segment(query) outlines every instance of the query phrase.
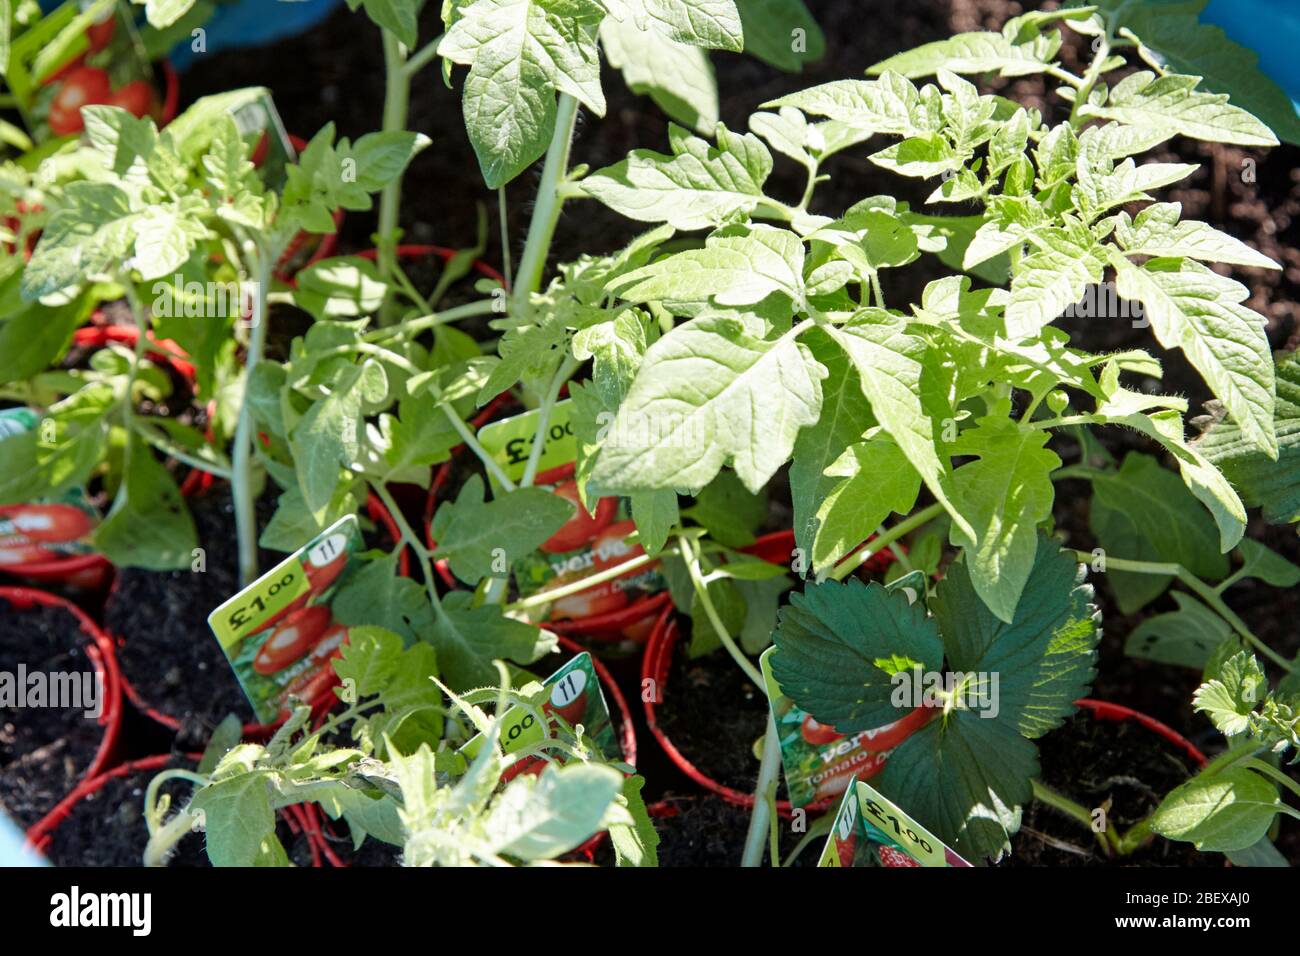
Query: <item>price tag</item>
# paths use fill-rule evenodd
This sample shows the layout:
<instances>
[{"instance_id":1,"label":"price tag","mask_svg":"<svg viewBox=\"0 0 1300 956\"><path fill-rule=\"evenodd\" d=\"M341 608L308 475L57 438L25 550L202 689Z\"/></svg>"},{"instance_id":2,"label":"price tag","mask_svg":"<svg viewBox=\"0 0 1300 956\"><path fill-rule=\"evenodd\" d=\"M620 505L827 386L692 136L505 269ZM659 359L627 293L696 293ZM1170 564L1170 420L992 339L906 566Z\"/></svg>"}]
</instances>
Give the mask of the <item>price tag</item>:
<instances>
[{"instance_id":1,"label":"price tag","mask_svg":"<svg viewBox=\"0 0 1300 956\"><path fill-rule=\"evenodd\" d=\"M868 784L860 780L846 791L818 865L825 867L970 867L969 863L949 848L938 838Z\"/></svg>"},{"instance_id":2,"label":"price tag","mask_svg":"<svg viewBox=\"0 0 1300 956\"><path fill-rule=\"evenodd\" d=\"M334 622L330 605L336 590L335 585L346 572L352 555L362 547L357 518L350 514L326 529L285 560L211 612L207 621L226 655L259 721L271 721L285 712L295 698L312 703L332 685L332 662L346 638L346 628Z\"/></svg>"}]
</instances>

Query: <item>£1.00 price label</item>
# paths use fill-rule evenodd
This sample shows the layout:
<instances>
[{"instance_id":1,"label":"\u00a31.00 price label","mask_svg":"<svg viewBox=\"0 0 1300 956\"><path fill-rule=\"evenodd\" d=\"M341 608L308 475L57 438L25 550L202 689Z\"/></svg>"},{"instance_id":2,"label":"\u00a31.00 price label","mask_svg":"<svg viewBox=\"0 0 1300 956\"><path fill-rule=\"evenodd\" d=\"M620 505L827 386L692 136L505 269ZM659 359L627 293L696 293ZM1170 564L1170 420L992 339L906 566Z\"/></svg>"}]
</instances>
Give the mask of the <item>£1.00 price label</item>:
<instances>
[{"instance_id":1,"label":"\u00a31.00 price label","mask_svg":"<svg viewBox=\"0 0 1300 956\"><path fill-rule=\"evenodd\" d=\"M266 621L310 591L310 584L306 570L298 557L291 557L222 605L209 617L209 624L223 647L229 649L263 626Z\"/></svg>"}]
</instances>

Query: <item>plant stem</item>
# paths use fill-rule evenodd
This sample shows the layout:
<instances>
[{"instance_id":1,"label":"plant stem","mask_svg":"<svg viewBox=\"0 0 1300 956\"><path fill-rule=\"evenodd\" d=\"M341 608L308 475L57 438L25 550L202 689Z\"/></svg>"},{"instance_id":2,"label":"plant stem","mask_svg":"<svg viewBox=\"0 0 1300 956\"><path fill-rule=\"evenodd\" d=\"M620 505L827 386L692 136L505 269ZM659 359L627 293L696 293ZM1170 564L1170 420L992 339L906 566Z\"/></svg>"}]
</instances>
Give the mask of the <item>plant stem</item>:
<instances>
[{"instance_id":1,"label":"plant stem","mask_svg":"<svg viewBox=\"0 0 1300 956\"><path fill-rule=\"evenodd\" d=\"M400 42L386 30L381 30L386 71L386 87L382 126L383 132L397 132L405 129L409 104L410 82L405 51ZM381 192L378 218L377 263L383 275L392 275L396 262L396 240L402 188L402 177L398 176L386 185Z\"/></svg>"},{"instance_id":2,"label":"plant stem","mask_svg":"<svg viewBox=\"0 0 1300 956\"><path fill-rule=\"evenodd\" d=\"M578 368L579 362L567 353L553 378L546 395L538 410L538 416L533 445L518 487L528 487L533 484L543 451L546 444L546 438L550 425L551 414L560 392L564 385Z\"/></svg>"},{"instance_id":3,"label":"plant stem","mask_svg":"<svg viewBox=\"0 0 1300 956\"><path fill-rule=\"evenodd\" d=\"M252 494L252 477L254 429L251 407L247 394L253 375L262 358L269 322L266 306L266 298L271 280L271 265L275 260L266 249L258 247L257 252L257 279L252 311L253 326L245 360L244 377L244 393L233 442L231 470L231 490L234 508L241 584L246 586L254 581L258 575L257 536L255 505Z\"/></svg>"},{"instance_id":4,"label":"plant stem","mask_svg":"<svg viewBox=\"0 0 1300 956\"><path fill-rule=\"evenodd\" d=\"M829 578L842 581L873 556L879 553L895 541L937 517L943 512L943 506L936 502L922 509L878 536L858 552L848 556L829 572Z\"/></svg>"},{"instance_id":5,"label":"plant stem","mask_svg":"<svg viewBox=\"0 0 1300 956\"><path fill-rule=\"evenodd\" d=\"M1296 796L1300 798L1300 784L1289 776L1270 764L1255 757L1250 757L1240 761L1240 765L1253 770L1280 783Z\"/></svg>"},{"instance_id":6,"label":"plant stem","mask_svg":"<svg viewBox=\"0 0 1300 956\"><path fill-rule=\"evenodd\" d=\"M177 843L193 830L197 817L186 810L178 813L149 838L143 857L143 866L148 867L157 867L165 865L167 855Z\"/></svg>"},{"instance_id":7,"label":"plant stem","mask_svg":"<svg viewBox=\"0 0 1300 956\"><path fill-rule=\"evenodd\" d=\"M1218 591L1206 584L1180 564L1116 558L1106 555L1106 569L1176 577L1228 622L1239 635L1275 664L1289 673L1293 671L1293 665L1256 636L1249 628L1223 601ZM1075 551L1076 557L1085 564L1093 561L1093 555L1087 552Z\"/></svg>"},{"instance_id":8,"label":"plant stem","mask_svg":"<svg viewBox=\"0 0 1300 956\"><path fill-rule=\"evenodd\" d=\"M1048 787L1039 780L1033 779L1031 783L1035 799L1064 813L1077 821L1094 834L1107 856L1113 856L1115 849L1106 831L1096 831L1093 827L1092 816L1085 807Z\"/></svg>"},{"instance_id":9,"label":"plant stem","mask_svg":"<svg viewBox=\"0 0 1300 956\"><path fill-rule=\"evenodd\" d=\"M761 693L766 694L766 689L761 674L735 642L729 631L724 624L712 600L702 576L698 555L691 541L686 536L679 536L679 549L684 559L696 593L705 611L707 617L722 643L739 667L759 689Z\"/></svg>"},{"instance_id":10,"label":"plant stem","mask_svg":"<svg viewBox=\"0 0 1300 956\"><path fill-rule=\"evenodd\" d=\"M435 611L441 615L441 605L437 594L431 559L433 555L411 528L404 515L384 484L380 482L372 482L371 486L389 511L398 527L403 543L411 548L420 563L428 597Z\"/></svg>"},{"instance_id":11,"label":"plant stem","mask_svg":"<svg viewBox=\"0 0 1300 956\"><path fill-rule=\"evenodd\" d=\"M779 768L781 764L779 740L775 722L769 707L758 780L756 785L754 802L741 862L741 867L756 867L761 864L765 839L768 835L771 807L768 801L769 791L775 788Z\"/></svg>"},{"instance_id":12,"label":"plant stem","mask_svg":"<svg viewBox=\"0 0 1300 956\"><path fill-rule=\"evenodd\" d=\"M437 49L444 35L440 35L422 47L405 61L403 69L408 80L412 78L437 56Z\"/></svg>"},{"instance_id":13,"label":"plant stem","mask_svg":"<svg viewBox=\"0 0 1300 956\"><path fill-rule=\"evenodd\" d=\"M529 296L540 289L547 258L564 200L559 188L567 175L570 149L577 113L577 100L566 92L559 95L554 133L547 152L523 254L519 264L517 279L512 291L512 313L523 314L529 303Z\"/></svg>"},{"instance_id":14,"label":"plant stem","mask_svg":"<svg viewBox=\"0 0 1300 956\"><path fill-rule=\"evenodd\" d=\"M502 185L498 190L499 224L502 262L502 273L505 279L507 293L513 288L512 268L508 222L506 187Z\"/></svg>"},{"instance_id":15,"label":"plant stem","mask_svg":"<svg viewBox=\"0 0 1300 956\"><path fill-rule=\"evenodd\" d=\"M522 611L549 603L573 595L622 576L659 560L664 556L676 553L676 549L668 549L653 555L643 554L624 562L560 587L540 592L511 603L503 609L507 612Z\"/></svg>"},{"instance_id":16,"label":"plant stem","mask_svg":"<svg viewBox=\"0 0 1300 956\"><path fill-rule=\"evenodd\" d=\"M494 300L487 299L468 303L438 312L411 318L399 323L372 330L363 336L364 340L378 343L397 336L410 336L426 330L455 322L461 319L490 314L494 311Z\"/></svg>"},{"instance_id":17,"label":"plant stem","mask_svg":"<svg viewBox=\"0 0 1300 956\"><path fill-rule=\"evenodd\" d=\"M1101 75L1103 67L1110 53L1110 44L1112 37L1108 25L1105 36L1098 38L1098 46L1088 70L1083 78L1082 83L1077 87L1068 122L1076 129L1083 124L1078 116L1079 110L1086 103Z\"/></svg>"}]
</instances>

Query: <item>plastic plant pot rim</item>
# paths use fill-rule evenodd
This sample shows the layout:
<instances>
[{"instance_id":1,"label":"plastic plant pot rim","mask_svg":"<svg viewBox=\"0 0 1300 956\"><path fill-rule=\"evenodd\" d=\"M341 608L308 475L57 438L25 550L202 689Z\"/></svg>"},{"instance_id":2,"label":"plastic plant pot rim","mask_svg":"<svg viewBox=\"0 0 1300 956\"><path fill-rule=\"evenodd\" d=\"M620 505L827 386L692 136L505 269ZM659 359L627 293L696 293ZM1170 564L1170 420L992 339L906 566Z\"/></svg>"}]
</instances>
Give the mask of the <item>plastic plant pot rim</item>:
<instances>
[{"instance_id":1,"label":"plastic plant pot rim","mask_svg":"<svg viewBox=\"0 0 1300 956\"><path fill-rule=\"evenodd\" d=\"M104 732L94 757L81 776L81 782L73 788L73 792L88 780L102 773L114 757L121 726L122 712L122 680L111 639L84 611L64 598L36 588L0 586L0 598L12 604L21 611L36 605L63 609L73 615L87 639L87 656L103 679L103 689L106 699L98 721Z\"/></svg>"},{"instance_id":2,"label":"plastic plant pot rim","mask_svg":"<svg viewBox=\"0 0 1300 956\"><path fill-rule=\"evenodd\" d=\"M624 761L635 769L637 753L637 742L631 714L626 699L612 675L601 661L593 655L592 662L602 689L610 699L620 718L621 730L620 748L623 753ZM305 821L304 825L308 835L319 843L319 851L331 865L338 867L349 867L350 863L336 852L331 844L331 839L337 841L337 837L326 836L318 806L312 803L302 805ZM589 854L609 836L605 830L595 835L571 852ZM586 649L563 635L558 635L559 646L575 655Z\"/></svg>"},{"instance_id":3,"label":"plastic plant pot rim","mask_svg":"<svg viewBox=\"0 0 1300 956\"><path fill-rule=\"evenodd\" d=\"M119 672L119 683L126 697L136 709L157 723L173 732L178 732L182 724L179 719L156 708L145 699L125 675ZM380 499L371 492L367 502L371 518L380 524L395 542L400 541L400 535L395 521ZM279 720L268 723L248 722L241 729L243 738L255 740L265 739L273 734L284 721ZM328 710L336 700L332 685L310 702L314 715ZM409 551L403 546L399 556L399 571L404 576L409 576ZM108 602L114 599L118 583L115 579L109 591ZM118 639L108 636L111 645L126 644L125 639Z\"/></svg>"},{"instance_id":4,"label":"plastic plant pot rim","mask_svg":"<svg viewBox=\"0 0 1300 956\"><path fill-rule=\"evenodd\" d=\"M1206 756L1193 744L1179 733L1163 723L1145 714L1123 705L1084 697L1075 702L1077 706L1095 719L1109 721L1133 721L1167 741L1175 745L1194 761L1198 768L1203 768L1207 762Z\"/></svg>"},{"instance_id":5,"label":"plastic plant pot rim","mask_svg":"<svg viewBox=\"0 0 1300 956\"><path fill-rule=\"evenodd\" d=\"M122 763L107 771L86 779L45 816L27 831L28 842L36 849L43 852L47 849L52 835L82 800L103 788L110 781L136 773L161 771L170 762L178 758L188 760L197 765L203 757L200 753L171 754L172 753L154 755ZM314 868L321 866L318 845L313 841L305 818L298 806L292 805L280 811L292 832L306 831Z\"/></svg>"},{"instance_id":6,"label":"plastic plant pot rim","mask_svg":"<svg viewBox=\"0 0 1300 956\"><path fill-rule=\"evenodd\" d=\"M53 560L6 567L4 571L12 576L40 581L70 581L87 572L97 571L106 577L113 567L103 555L92 553ZM134 346L139 336L138 330L131 326L108 325L91 325L75 330L72 343L85 347L101 347L111 342ZM164 362L193 386L195 379L195 368L186 359L182 350L169 341L161 342L150 333L149 339L160 348L149 352L151 360ZM182 482L181 489L185 495L187 486L194 487L202 483L201 479L192 481L194 474L204 474L194 469ZM103 586L102 578L92 586Z\"/></svg>"}]
</instances>

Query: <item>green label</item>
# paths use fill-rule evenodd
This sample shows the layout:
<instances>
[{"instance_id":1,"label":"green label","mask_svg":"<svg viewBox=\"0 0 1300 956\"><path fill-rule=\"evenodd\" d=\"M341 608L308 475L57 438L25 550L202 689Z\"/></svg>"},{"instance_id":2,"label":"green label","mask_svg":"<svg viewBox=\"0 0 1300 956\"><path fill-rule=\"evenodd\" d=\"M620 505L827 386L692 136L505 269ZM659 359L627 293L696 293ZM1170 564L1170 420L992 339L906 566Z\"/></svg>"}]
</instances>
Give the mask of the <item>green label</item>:
<instances>
[{"instance_id":1,"label":"green label","mask_svg":"<svg viewBox=\"0 0 1300 956\"><path fill-rule=\"evenodd\" d=\"M584 736L593 740L606 760L621 761L622 755L614 731L612 719L590 654L584 651L577 655L543 681L547 693L540 706L552 728L555 722L548 718L557 712L572 726L582 725ZM506 711L501 723L500 738L502 750L507 754L513 754L546 738L547 732L532 710L517 704ZM477 733L457 751L462 758L459 772L463 772L481 750L485 737Z\"/></svg>"},{"instance_id":2,"label":"green label","mask_svg":"<svg viewBox=\"0 0 1300 956\"><path fill-rule=\"evenodd\" d=\"M890 750L929 721L931 713L919 708L908 712L899 720L881 727L853 734L840 734L832 727L819 724L808 712L801 709L781 689L772 672L771 660L777 649L771 646L759 659L780 741L782 760L789 798L796 807L839 796L854 779L869 779L883 768Z\"/></svg>"},{"instance_id":3,"label":"green label","mask_svg":"<svg viewBox=\"0 0 1300 956\"><path fill-rule=\"evenodd\" d=\"M537 437L538 410L531 411L486 425L478 433L479 442L513 482L522 477ZM559 467L572 464L576 460L577 446L571 423L572 404L569 399L553 405L543 448L536 473L542 475Z\"/></svg>"},{"instance_id":4,"label":"green label","mask_svg":"<svg viewBox=\"0 0 1300 956\"><path fill-rule=\"evenodd\" d=\"M860 781L846 791L836 814L831 833L817 865L824 867L967 867L971 865L897 806L865 782Z\"/></svg>"},{"instance_id":5,"label":"green label","mask_svg":"<svg viewBox=\"0 0 1300 956\"><path fill-rule=\"evenodd\" d=\"M347 629L333 622L330 602L353 565L352 556L361 549L362 541L355 514L344 517L210 613L208 623L226 655L259 721L270 722L287 709L294 698L311 704L328 681L330 665L347 636Z\"/></svg>"},{"instance_id":6,"label":"green label","mask_svg":"<svg viewBox=\"0 0 1300 956\"><path fill-rule=\"evenodd\" d=\"M35 564L67 557L93 553L92 537L102 518L83 486L75 486L55 496L45 496L29 502L0 506L0 566ZM41 418L32 408L17 407L0 411L0 441L20 435L33 433L39 429Z\"/></svg>"}]
</instances>

